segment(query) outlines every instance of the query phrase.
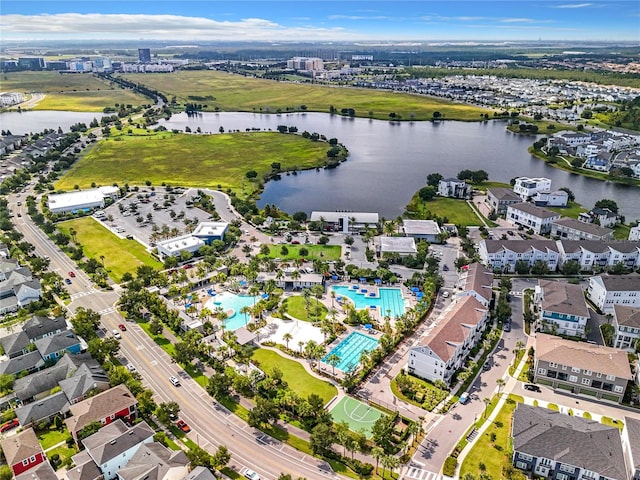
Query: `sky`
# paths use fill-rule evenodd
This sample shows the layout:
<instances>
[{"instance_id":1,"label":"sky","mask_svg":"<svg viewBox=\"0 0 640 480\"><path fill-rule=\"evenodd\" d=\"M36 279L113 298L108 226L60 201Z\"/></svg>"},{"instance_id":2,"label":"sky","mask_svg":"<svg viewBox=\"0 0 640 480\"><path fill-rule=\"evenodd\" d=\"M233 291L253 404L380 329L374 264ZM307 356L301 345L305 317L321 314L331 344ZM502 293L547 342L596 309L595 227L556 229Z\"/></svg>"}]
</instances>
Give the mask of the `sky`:
<instances>
[{"instance_id":1,"label":"sky","mask_svg":"<svg viewBox=\"0 0 640 480\"><path fill-rule=\"evenodd\" d=\"M336 41L506 41L511 40L630 41L640 44L640 1L636 0L443 0L390 1L386 0L261 0L255 1L232 0L222 1L200 0L79 0L63 1L0 0L0 41L67 40L89 39L102 40L175 40L186 43L205 41L331 42Z\"/></svg>"}]
</instances>

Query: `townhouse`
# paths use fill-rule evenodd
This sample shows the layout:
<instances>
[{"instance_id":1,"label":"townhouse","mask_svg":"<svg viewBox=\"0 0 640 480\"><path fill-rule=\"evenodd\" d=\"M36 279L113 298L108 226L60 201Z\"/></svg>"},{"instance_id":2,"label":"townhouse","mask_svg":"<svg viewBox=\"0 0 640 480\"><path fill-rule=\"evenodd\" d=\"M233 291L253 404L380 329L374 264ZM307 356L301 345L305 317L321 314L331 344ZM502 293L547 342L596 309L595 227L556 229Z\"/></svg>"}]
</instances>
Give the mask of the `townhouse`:
<instances>
[{"instance_id":1,"label":"townhouse","mask_svg":"<svg viewBox=\"0 0 640 480\"><path fill-rule=\"evenodd\" d=\"M526 261L530 268L537 261L541 261L545 263L550 271L554 272L557 268L560 256L557 244L552 240L535 240L481 240L479 247L479 253L482 263L492 270L498 270L511 273L515 271L516 262L521 261Z\"/></svg>"},{"instance_id":2,"label":"townhouse","mask_svg":"<svg viewBox=\"0 0 640 480\"><path fill-rule=\"evenodd\" d=\"M421 338L419 344L410 348L407 368L410 373L430 381L441 380L448 384L457 370L463 366L466 357L481 337L481 333L485 329L488 317L488 309L472 296L466 296L458 300L445 310L439 319L436 327L426 335Z\"/></svg>"},{"instance_id":3,"label":"townhouse","mask_svg":"<svg viewBox=\"0 0 640 480\"><path fill-rule=\"evenodd\" d=\"M75 354L79 353L84 349L80 338L75 335L72 330L66 330L53 335L38 339L33 342L45 362L56 362L67 353Z\"/></svg>"},{"instance_id":4,"label":"townhouse","mask_svg":"<svg viewBox=\"0 0 640 480\"><path fill-rule=\"evenodd\" d=\"M493 294L492 285L493 287L493 273L491 272L482 265L478 263L474 263L467 266L467 269L462 271L458 284L462 287L462 291L457 294L458 299L467 296L472 296L486 308L490 306Z\"/></svg>"},{"instance_id":5,"label":"townhouse","mask_svg":"<svg viewBox=\"0 0 640 480\"><path fill-rule=\"evenodd\" d=\"M523 202L522 200L518 195L508 188L496 187L498 188L488 188L487 193L486 202L490 207L494 211L499 215L506 215L507 206Z\"/></svg>"},{"instance_id":6,"label":"townhouse","mask_svg":"<svg viewBox=\"0 0 640 480\"><path fill-rule=\"evenodd\" d=\"M624 427L622 433L622 443L628 472L630 480L640 480L640 421L636 418L627 416L624 420Z\"/></svg>"},{"instance_id":7,"label":"townhouse","mask_svg":"<svg viewBox=\"0 0 640 480\"><path fill-rule=\"evenodd\" d=\"M16 260L4 258L0 262L0 315L14 312L32 302L40 299L42 294L40 280L33 278L32 274L29 268L25 267L20 267Z\"/></svg>"},{"instance_id":8,"label":"townhouse","mask_svg":"<svg viewBox=\"0 0 640 480\"><path fill-rule=\"evenodd\" d=\"M620 434L617 428L602 424L596 421L523 404L518 404L514 412L511 428L511 435L513 439L513 452L512 461L515 467L534 477L540 477L555 480L623 480L628 479Z\"/></svg>"},{"instance_id":9,"label":"townhouse","mask_svg":"<svg viewBox=\"0 0 640 480\"><path fill-rule=\"evenodd\" d=\"M542 234L549 233L553 222L560 219L561 215L545 208L536 206L527 202L523 202L507 206L506 219L516 225L524 228L533 230L537 234Z\"/></svg>"},{"instance_id":10,"label":"townhouse","mask_svg":"<svg viewBox=\"0 0 640 480\"><path fill-rule=\"evenodd\" d=\"M590 223L585 223L569 217L563 217L551 223L551 236L569 240L594 240L598 241L613 240L614 231L608 228L602 227L598 225Z\"/></svg>"},{"instance_id":11,"label":"townhouse","mask_svg":"<svg viewBox=\"0 0 640 480\"><path fill-rule=\"evenodd\" d=\"M619 264L623 267L629 269L635 269L640 267L640 244L632 241L613 241L607 242L591 240L559 240L557 244L560 255L559 267L569 261L576 261L580 267L581 271L586 272L615 266Z\"/></svg>"},{"instance_id":12,"label":"townhouse","mask_svg":"<svg viewBox=\"0 0 640 480\"><path fill-rule=\"evenodd\" d=\"M535 289L534 301L538 304L539 308L538 328L546 332L577 337L584 337L586 325L589 318L589 313L581 286L559 281L539 280L538 285Z\"/></svg>"},{"instance_id":13,"label":"townhouse","mask_svg":"<svg viewBox=\"0 0 640 480\"><path fill-rule=\"evenodd\" d=\"M614 346L616 348L622 349L633 352L640 348L640 307L630 307L614 304L613 316L612 323L615 329Z\"/></svg>"},{"instance_id":14,"label":"townhouse","mask_svg":"<svg viewBox=\"0 0 640 480\"><path fill-rule=\"evenodd\" d=\"M536 336L535 354L534 380L539 383L549 385L553 388L610 401L621 403L628 381L633 379L626 352L618 349L581 342L566 340L559 337L539 332Z\"/></svg>"},{"instance_id":15,"label":"townhouse","mask_svg":"<svg viewBox=\"0 0 640 480\"><path fill-rule=\"evenodd\" d=\"M620 305L630 307L640 307L640 274L630 274L628 275L600 275L589 278L589 282L587 290L587 298L602 312L608 314L612 314L614 309L614 305Z\"/></svg>"},{"instance_id":16,"label":"townhouse","mask_svg":"<svg viewBox=\"0 0 640 480\"><path fill-rule=\"evenodd\" d=\"M616 224L620 222L620 217L609 209L607 208L601 208L597 207L587 212L579 213L578 220L585 223L595 223L603 227L607 228L615 226Z\"/></svg>"},{"instance_id":17,"label":"townhouse","mask_svg":"<svg viewBox=\"0 0 640 480\"><path fill-rule=\"evenodd\" d=\"M186 479L189 473L189 461L186 455L182 450L176 451L170 450L159 443L155 442L153 443L143 444L132 457L126 466L122 468L118 471L118 480L137 480L146 478L150 479L154 478L161 479ZM210 475L208 476L200 470L200 474L204 480L212 480Z\"/></svg>"},{"instance_id":18,"label":"townhouse","mask_svg":"<svg viewBox=\"0 0 640 480\"><path fill-rule=\"evenodd\" d=\"M33 469L39 465L46 461L46 457L33 429L29 428L15 435L3 439L0 443L3 452L7 463L16 476Z\"/></svg>"}]
</instances>

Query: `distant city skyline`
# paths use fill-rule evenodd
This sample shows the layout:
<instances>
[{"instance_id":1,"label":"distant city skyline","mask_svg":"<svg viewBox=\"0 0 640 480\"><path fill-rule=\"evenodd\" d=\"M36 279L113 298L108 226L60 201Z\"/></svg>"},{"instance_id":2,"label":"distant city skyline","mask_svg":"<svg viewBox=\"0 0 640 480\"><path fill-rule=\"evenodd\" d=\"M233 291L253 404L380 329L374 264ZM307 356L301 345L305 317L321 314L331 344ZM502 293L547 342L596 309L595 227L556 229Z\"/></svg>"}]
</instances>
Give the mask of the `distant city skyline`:
<instances>
[{"instance_id":1,"label":"distant city skyline","mask_svg":"<svg viewBox=\"0 0 640 480\"><path fill-rule=\"evenodd\" d=\"M604 42L627 41L640 43L640 1L570 1L566 0L486 1L438 1L316 1L312 0L286 1L205 1L197 0L175 1L57 1L3 0L0 18L0 42L39 40L177 40L185 42L210 41L313 41L320 42L343 41L528 41L535 40L600 41Z\"/></svg>"}]
</instances>

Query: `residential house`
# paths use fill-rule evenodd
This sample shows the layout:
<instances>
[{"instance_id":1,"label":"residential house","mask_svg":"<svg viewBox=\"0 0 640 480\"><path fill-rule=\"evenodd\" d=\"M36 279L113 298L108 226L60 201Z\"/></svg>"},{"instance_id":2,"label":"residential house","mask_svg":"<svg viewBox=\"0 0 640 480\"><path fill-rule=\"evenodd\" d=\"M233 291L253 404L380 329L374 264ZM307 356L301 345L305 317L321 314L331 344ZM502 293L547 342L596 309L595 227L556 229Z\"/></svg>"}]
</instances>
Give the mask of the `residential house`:
<instances>
[{"instance_id":1,"label":"residential house","mask_svg":"<svg viewBox=\"0 0 640 480\"><path fill-rule=\"evenodd\" d=\"M438 184L437 194L443 197L447 197L464 199L468 198L471 192L471 186L467 184L464 180L460 180L456 178L450 178L446 179L441 179Z\"/></svg>"},{"instance_id":2,"label":"residential house","mask_svg":"<svg viewBox=\"0 0 640 480\"><path fill-rule=\"evenodd\" d=\"M216 478L212 472L206 468L201 466L198 466L193 469L187 476L185 476L183 480L214 480Z\"/></svg>"},{"instance_id":3,"label":"residential house","mask_svg":"<svg viewBox=\"0 0 640 480\"><path fill-rule=\"evenodd\" d=\"M25 355L34 349L26 333L21 331L0 338L0 344L2 347L4 354L10 359Z\"/></svg>"},{"instance_id":4,"label":"residential house","mask_svg":"<svg viewBox=\"0 0 640 480\"><path fill-rule=\"evenodd\" d=\"M528 476L546 478L554 480L627 480L627 476L621 439L618 429L593 420L565 414L552 410L522 404L518 404L514 412L511 428L511 436L513 440L513 465L526 472Z\"/></svg>"},{"instance_id":5,"label":"residential house","mask_svg":"<svg viewBox=\"0 0 640 480\"><path fill-rule=\"evenodd\" d=\"M534 204L538 206L559 207L566 207L569 201L569 196L567 192L562 190L557 190L552 192L539 192L534 196L532 200Z\"/></svg>"},{"instance_id":6,"label":"residential house","mask_svg":"<svg viewBox=\"0 0 640 480\"><path fill-rule=\"evenodd\" d=\"M609 314L614 313L614 305L619 305L640 308L640 274L630 274L628 275L602 275L590 277L587 292L587 298L604 313Z\"/></svg>"},{"instance_id":7,"label":"residential house","mask_svg":"<svg viewBox=\"0 0 640 480\"><path fill-rule=\"evenodd\" d=\"M414 238L410 237L402 237L380 236L378 239L378 244L376 248L378 256L383 258L394 257L400 257L409 256L417 254L417 247Z\"/></svg>"},{"instance_id":8,"label":"residential house","mask_svg":"<svg viewBox=\"0 0 640 480\"><path fill-rule=\"evenodd\" d=\"M64 317L50 318L36 315L25 322L22 326L22 331L26 333L31 342L39 339L59 333L69 328Z\"/></svg>"},{"instance_id":9,"label":"residential house","mask_svg":"<svg viewBox=\"0 0 640 480\"><path fill-rule=\"evenodd\" d=\"M601 270L621 264L624 268L633 269L640 267L640 246L637 242L625 241L615 241L607 242L591 240L559 240L557 243L560 254L560 266L569 261L576 261L580 266L581 271L588 271Z\"/></svg>"},{"instance_id":10,"label":"residential house","mask_svg":"<svg viewBox=\"0 0 640 480\"><path fill-rule=\"evenodd\" d=\"M607 208L593 208L591 211L587 212L580 213L578 217L579 221L587 223L594 223L603 227L608 228L613 227L620 222L620 217L614 212Z\"/></svg>"},{"instance_id":11,"label":"residential house","mask_svg":"<svg viewBox=\"0 0 640 480\"><path fill-rule=\"evenodd\" d=\"M513 189L514 193L520 197L522 201L527 201L533 198L539 192L551 192L551 179L540 177L517 177L515 181Z\"/></svg>"},{"instance_id":12,"label":"residential house","mask_svg":"<svg viewBox=\"0 0 640 480\"><path fill-rule=\"evenodd\" d=\"M129 423L133 421L137 416L137 401L135 397L128 389L125 385L121 384L75 404L71 405L70 409L72 416L65 421L70 433L77 441L77 433L89 424L95 421L99 421L106 425L119 418Z\"/></svg>"},{"instance_id":13,"label":"residential house","mask_svg":"<svg viewBox=\"0 0 640 480\"><path fill-rule=\"evenodd\" d=\"M151 479L181 479L187 476L189 472L189 461L186 455L182 450L176 451L170 450L159 443L155 442L141 445L125 467L121 468L118 472L117 480L138 480L146 478Z\"/></svg>"},{"instance_id":14,"label":"residential house","mask_svg":"<svg viewBox=\"0 0 640 480\"><path fill-rule=\"evenodd\" d=\"M460 299L450 305L441 315L435 328L426 335L422 337L417 345L410 348L407 368L410 373L430 381L441 380L448 384L457 370L463 366L466 357L479 340L488 320L488 309L471 295Z\"/></svg>"},{"instance_id":15,"label":"residential house","mask_svg":"<svg viewBox=\"0 0 640 480\"><path fill-rule=\"evenodd\" d=\"M31 469L15 477L15 480L59 480L53 468L49 462L44 462Z\"/></svg>"},{"instance_id":16,"label":"residential house","mask_svg":"<svg viewBox=\"0 0 640 480\"><path fill-rule=\"evenodd\" d=\"M526 229L531 229L537 234L544 234L550 232L552 223L560 218L561 215L545 208L539 207L527 202L522 202L517 204L509 205L507 209L506 219L511 222Z\"/></svg>"},{"instance_id":17,"label":"residential house","mask_svg":"<svg viewBox=\"0 0 640 480\"><path fill-rule=\"evenodd\" d=\"M493 273L491 272L482 265L478 263L474 263L467 266L467 270L462 270L458 284L462 287L462 291L457 294L457 298L461 298L467 296L472 296L486 308L488 308L491 302L493 293L492 287L493 285Z\"/></svg>"},{"instance_id":18,"label":"residential house","mask_svg":"<svg viewBox=\"0 0 640 480\"><path fill-rule=\"evenodd\" d=\"M66 480L104 480L103 474L93 460L86 450L83 450L72 456L73 466L66 471Z\"/></svg>"},{"instance_id":19,"label":"residential house","mask_svg":"<svg viewBox=\"0 0 640 480\"><path fill-rule=\"evenodd\" d=\"M589 313L581 286L560 281L551 281L540 279L536 288L534 300L539 306L539 312L538 324L542 331L577 337L584 337L586 325L589 318Z\"/></svg>"},{"instance_id":20,"label":"residential house","mask_svg":"<svg viewBox=\"0 0 640 480\"><path fill-rule=\"evenodd\" d=\"M575 148L580 145L584 145L590 143L592 138L589 133L576 132L568 131L559 132L552 137L557 138L561 138L571 147Z\"/></svg>"},{"instance_id":21,"label":"residential house","mask_svg":"<svg viewBox=\"0 0 640 480\"><path fill-rule=\"evenodd\" d=\"M572 218L566 217L562 217L552 223L551 232L551 236L569 240L594 240L598 241L613 240L614 231L610 229L594 224L582 222Z\"/></svg>"},{"instance_id":22,"label":"residential house","mask_svg":"<svg viewBox=\"0 0 640 480\"><path fill-rule=\"evenodd\" d=\"M575 394L581 394L600 399L621 402L628 382L632 377L629 362L625 351L603 346L563 339L559 337L538 332L536 336L534 378L536 382L551 386L555 389L567 390Z\"/></svg>"},{"instance_id":23,"label":"residential house","mask_svg":"<svg viewBox=\"0 0 640 480\"><path fill-rule=\"evenodd\" d=\"M628 238L629 241L636 241L636 242L640 241L640 225L637 225L639 226L631 227Z\"/></svg>"},{"instance_id":24,"label":"residential house","mask_svg":"<svg viewBox=\"0 0 640 480\"><path fill-rule=\"evenodd\" d=\"M40 371L28 375L15 380L13 389L16 396L23 404L28 403L48 395L51 389L58 386L59 382L71 376L76 369L70 355L64 355L55 365Z\"/></svg>"},{"instance_id":25,"label":"residential house","mask_svg":"<svg viewBox=\"0 0 640 480\"><path fill-rule=\"evenodd\" d=\"M355 233L376 226L379 221L379 217L378 213L362 212L339 212L317 211L312 211L310 218L310 222L318 222L322 231L335 231L345 233Z\"/></svg>"},{"instance_id":26,"label":"residential house","mask_svg":"<svg viewBox=\"0 0 640 480\"><path fill-rule=\"evenodd\" d=\"M7 463L11 468L13 472L16 476L34 468L46 461L46 457L33 429L29 428L21 432L3 439L0 443L3 452Z\"/></svg>"},{"instance_id":27,"label":"residential house","mask_svg":"<svg viewBox=\"0 0 640 480\"><path fill-rule=\"evenodd\" d=\"M75 354L80 353L83 348L80 339L70 330L66 330L59 333L39 339L34 342L43 359L43 360L56 362L67 353Z\"/></svg>"},{"instance_id":28,"label":"residential house","mask_svg":"<svg viewBox=\"0 0 640 480\"><path fill-rule=\"evenodd\" d=\"M441 230L437 222L430 220L415 220L403 219L403 226L402 228L405 236L415 238L413 239L425 240L431 243L440 243L440 238Z\"/></svg>"},{"instance_id":29,"label":"residential house","mask_svg":"<svg viewBox=\"0 0 640 480\"><path fill-rule=\"evenodd\" d=\"M526 261L530 268L537 261L541 261L545 263L551 273L557 269L558 263L560 257L558 247L555 241L551 240L535 240L481 240L479 247L479 253L481 260L489 269L510 272L515 272L516 261Z\"/></svg>"},{"instance_id":30,"label":"residential house","mask_svg":"<svg viewBox=\"0 0 640 480\"><path fill-rule=\"evenodd\" d=\"M624 427L622 433L622 444L628 472L631 480L640 480L640 421L636 418L627 416L624 420Z\"/></svg>"},{"instance_id":31,"label":"residential house","mask_svg":"<svg viewBox=\"0 0 640 480\"><path fill-rule=\"evenodd\" d=\"M7 262L11 259L5 259L1 261L0 268L5 268L0 277L0 315L13 312L26 305L41 298L41 291L40 280L33 278L30 270L26 267L18 267L17 264L13 264L14 268L8 271L6 269L11 267L13 262Z\"/></svg>"},{"instance_id":32,"label":"residential house","mask_svg":"<svg viewBox=\"0 0 640 480\"><path fill-rule=\"evenodd\" d=\"M614 311L612 323L615 329L614 347L634 352L640 347L640 307L630 307L614 304Z\"/></svg>"},{"instance_id":33,"label":"residential house","mask_svg":"<svg viewBox=\"0 0 640 480\"><path fill-rule=\"evenodd\" d=\"M97 391L106 391L109 387L109 378L100 365L94 360L82 362L73 373L70 377L59 382L59 385L69 401L70 404L78 403ZM77 355L79 358L85 354Z\"/></svg>"},{"instance_id":34,"label":"residential house","mask_svg":"<svg viewBox=\"0 0 640 480\"><path fill-rule=\"evenodd\" d=\"M39 352L37 351L33 351L24 355L18 356L11 359L0 362L0 374L6 374L15 375L24 372L30 373L44 368L45 364Z\"/></svg>"},{"instance_id":35,"label":"residential house","mask_svg":"<svg viewBox=\"0 0 640 480\"><path fill-rule=\"evenodd\" d=\"M105 480L112 480L117 478L117 471L126 466L142 444L153 442L154 430L144 421L131 427L126 426L122 420L118 419L83 440L82 443L91 458L103 475Z\"/></svg>"},{"instance_id":36,"label":"residential house","mask_svg":"<svg viewBox=\"0 0 640 480\"><path fill-rule=\"evenodd\" d=\"M523 202L520 196L515 193L511 190L507 188L498 187L496 188L487 188L487 194L486 203L488 203L491 209L499 215L505 215L507 211L507 206Z\"/></svg>"},{"instance_id":37,"label":"residential house","mask_svg":"<svg viewBox=\"0 0 640 480\"><path fill-rule=\"evenodd\" d=\"M16 416L22 426L36 425L40 422L50 420L59 414L62 417L66 416L70 409L70 404L64 392L60 391L46 397L24 405L15 410Z\"/></svg>"}]
</instances>

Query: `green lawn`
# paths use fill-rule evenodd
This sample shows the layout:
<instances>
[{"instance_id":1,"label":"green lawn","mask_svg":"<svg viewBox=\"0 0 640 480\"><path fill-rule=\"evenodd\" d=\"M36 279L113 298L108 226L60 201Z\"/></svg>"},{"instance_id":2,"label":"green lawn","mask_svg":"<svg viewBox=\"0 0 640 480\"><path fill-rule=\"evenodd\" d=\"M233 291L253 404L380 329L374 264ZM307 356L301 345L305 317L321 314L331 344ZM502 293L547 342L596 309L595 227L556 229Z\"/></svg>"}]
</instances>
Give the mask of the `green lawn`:
<instances>
[{"instance_id":1,"label":"green lawn","mask_svg":"<svg viewBox=\"0 0 640 480\"><path fill-rule=\"evenodd\" d=\"M62 222L57 225L58 229L68 235L71 228L75 229L77 241L83 246L85 256L101 261L100 257L104 255L104 265L109 275L115 282L119 282L125 272L133 273L138 266L147 265L157 269L161 268L162 264L150 256L142 245L136 241L119 238L90 217L83 218Z\"/></svg>"},{"instance_id":2,"label":"green lawn","mask_svg":"<svg viewBox=\"0 0 640 480\"><path fill-rule=\"evenodd\" d=\"M467 226L479 226L483 224L473 211L466 201L451 198L437 197L427 202L422 201L416 193L406 208L407 213L411 218L420 219L424 219L435 215L441 218L446 217L448 223L452 223Z\"/></svg>"},{"instance_id":3,"label":"green lawn","mask_svg":"<svg viewBox=\"0 0 640 480\"><path fill-rule=\"evenodd\" d=\"M307 303L302 295L295 295L284 300L282 305L289 315L297 319L309 322L315 322L323 320L326 316L328 311L325 305L321 303L318 299L311 297L308 300L309 305L307 313Z\"/></svg>"},{"instance_id":4,"label":"green lawn","mask_svg":"<svg viewBox=\"0 0 640 480\"><path fill-rule=\"evenodd\" d=\"M79 451L75 448L71 448L66 446L58 447L47 452L47 457L50 458L55 454L58 454L61 462L61 465L57 468L62 468L66 459L69 459Z\"/></svg>"},{"instance_id":5,"label":"green lawn","mask_svg":"<svg viewBox=\"0 0 640 480\"><path fill-rule=\"evenodd\" d=\"M629 237L629 235L631 227L628 225L624 224L624 225L621 224L614 227L614 239L619 240L627 240Z\"/></svg>"},{"instance_id":6,"label":"green lawn","mask_svg":"<svg viewBox=\"0 0 640 480\"><path fill-rule=\"evenodd\" d=\"M69 433L65 426L62 430L50 430L37 431L37 437L39 442L45 451L53 446L65 441L68 437Z\"/></svg>"},{"instance_id":7,"label":"green lawn","mask_svg":"<svg viewBox=\"0 0 640 480\"><path fill-rule=\"evenodd\" d=\"M2 90L7 91L27 93L45 93L45 98L33 109L40 110L58 110L91 111L101 112L103 108L109 106L113 107L116 103L123 104L139 105L149 103L150 99L115 86L111 86L109 82L90 75L78 74L61 75L57 72L2 72Z\"/></svg>"},{"instance_id":8,"label":"green lawn","mask_svg":"<svg viewBox=\"0 0 640 480\"><path fill-rule=\"evenodd\" d=\"M393 394L404 401L425 409L431 412L441 402L446 398L449 392L441 389L430 383L419 378L410 375L408 376L413 386L413 392L409 392L405 395L398 387L397 380L401 373L391 381L391 389Z\"/></svg>"},{"instance_id":9,"label":"green lawn","mask_svg":"<svg viewBox=\"0 0 640 480\"><path fill-rule=\"evenodd\" d=\"M511 190L513 187L509 183L505 183L496 181L486 181L479 184L471 184L474 189L480 190L486 192L487 189L492 188L506 188Z\"/></svg>"},{"instance_id":10,"label":"green lawn","mask_svg":"<svg viewBox=\"0 0 640 480\"><path fill-rule=\"evenodd\" d=\"M142 184L148 180L156 184L166 182L183 186L206 186L238 189L245 188L252 192L257 189L257 183L248 181L244 174L252 170L258 173L258 180L272 170L271 163L279 162L282 170L306 169L324 165L329 144L322 142L314 142L299 135L290 135L271 132L260 132L206 135L176 134L169 132L144 135L123 135L101 141L69 170L56 185L57 189L71 190L76 184L82 187L88 187L94 182L99 185L110 185L114 182L136 184Z\"/></svg>"},{"instance_id":11,"label":"green lawn","mask_svg":"<svg viewBox=\"0 0 640 480\"><path fill-rule=\"evenodd\" d=\"M556 212L561 214L566 217L577 218L580 213L589 211L581 205L571 200L566 207L549 207L549 209Z\"/></svg>"},{"instance_id":12,"label":"green lawn","mask_svg":"<svg viewBox=\"0 0 640 480\"><path fill-rule=\"evenodd\" d=\"M299 362L286 358L274 351L266 349L257 349L252 352L252 360L259 362L259 367L269 373L276 366L282 371L284 379L292 390L301 397L305 398L312 393L319 395L326 403L334 397L337 393L337 388L325 381L319 379L310 375Z\"/></svg>"},{"instance_id":13,"label":"green lawn","mask_svg":"<svg viewBox=\"0 0 640 480\"><path fill-rule=\"evenodd\" d=\"M317 259L321 259L325 261L332 261L340 259L341 255L341 246L337 245L307 245L299 244L275 245L269 244L269 258L279 258L283 260L291 260L301 258L310 260ZM302 256L300 254L300 249L305 249L308 251L308 255ZM286 251L282 249L286 247Z\"/></svg>"},{"instance_id":14,"label":"green lawn","mask_svg":"<svg viewBox=\"0 0 640 480\"><path fill-rule=\"evenodd\" d=\"M484 464L486 468L486 473L495 479L502 478L502 466L511 461L511 441L510 437L512 417L517 404L515 400L510 397L504 405L489 428L477 440L465 458L460 470L460 478L462 478L468 473L475 475L481 470L480 463ZM495 441L491 440L491 433L496 435Z\"/></svg>"},{"instance_id":15,"label":"green lawn","mask_svg":"<svg viewBox=\"0 0 640 480\"><path fill-rule=\"evenodd\" d=\"M122 76L131 81L144 84L154 89L160 90L170 97L175 95L180 103L193 102L188 96L215 97L205 102L208 110L238 111L273 112L299 111L303 103L308 111L329 112L330 106L334 106L339 112L343 108L354 108L356 116L388 120L392 111L406 120L431 120L435 111L441 112L441 118L472 121L481 120L481 114L487 113L492 116L493 111L459 103L453 103L443 99L360 88L340 88L319 85L290 83L254 78L207 70L200 71L182 71L169 74L128 74Z\"/></svg>"}]
</instances>

